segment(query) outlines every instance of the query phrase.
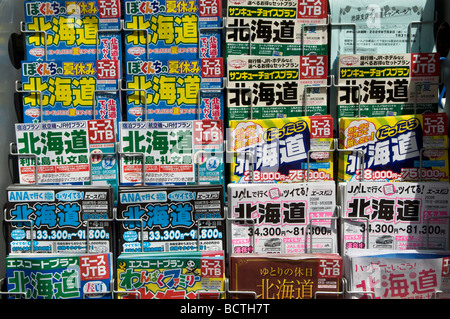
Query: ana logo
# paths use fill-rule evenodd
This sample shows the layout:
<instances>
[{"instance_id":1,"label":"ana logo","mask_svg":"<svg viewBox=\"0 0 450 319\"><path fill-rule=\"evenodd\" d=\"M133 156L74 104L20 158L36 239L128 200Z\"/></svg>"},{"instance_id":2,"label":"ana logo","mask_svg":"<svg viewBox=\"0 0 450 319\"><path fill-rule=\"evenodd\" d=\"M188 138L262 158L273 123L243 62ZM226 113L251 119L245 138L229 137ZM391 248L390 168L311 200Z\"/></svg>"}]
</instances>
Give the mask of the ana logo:
<instances>
[{"instance_id":1,"label":"ana logo","mask_svg":"<svg viewBox=\"0 0 450 319\"><path fill-rule=\"evenodd\" d=\"M232 68L239 69L245 67L247 64L247 62L243 60L239 59L235 59L237 60L232 60L228 63Z\"/></svg>"},{"instance_id":2,"label":"ana logo","mask_svg":"<svg viewBox=\"0 0 450 319\"><path fill-rule=\"evenodd\" d=\"M347 66L351 66L357 64L359 62L359 58L354 56L345 56L340 58L340 63L341 63Z\"/></svg>"}]
</instances>

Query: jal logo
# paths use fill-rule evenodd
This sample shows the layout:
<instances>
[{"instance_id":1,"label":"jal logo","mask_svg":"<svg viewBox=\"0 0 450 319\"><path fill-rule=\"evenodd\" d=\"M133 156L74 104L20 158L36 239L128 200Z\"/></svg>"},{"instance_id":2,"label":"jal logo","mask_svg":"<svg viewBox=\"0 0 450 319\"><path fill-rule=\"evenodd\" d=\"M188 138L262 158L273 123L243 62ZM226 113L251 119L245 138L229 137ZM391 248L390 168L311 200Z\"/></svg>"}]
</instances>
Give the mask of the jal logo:
<instances>
[{"instance_id":1,"label":"jal logo","mask_svg":"<svg viewBox=\"0 0 450 319\"><path fill-rule=\"evenodd\" d=\"M229 65L230 66L235 69L240 69L246 66L247 64L248 63L244 60L238 59L234 60L233 60L228 63Z\"/></svg>"},{"instance_id":2,"label":"jal logo","mask_svg":"<svg viewBox=\"0 0 450 319\"><path fill-rule=\"evenodd\" d=\"M341 58L340 59L340 63L346 66L351 66L356 64L359 63L359 58L358 58L354 56L345 56Z\"/></svg>"}]
</instances>

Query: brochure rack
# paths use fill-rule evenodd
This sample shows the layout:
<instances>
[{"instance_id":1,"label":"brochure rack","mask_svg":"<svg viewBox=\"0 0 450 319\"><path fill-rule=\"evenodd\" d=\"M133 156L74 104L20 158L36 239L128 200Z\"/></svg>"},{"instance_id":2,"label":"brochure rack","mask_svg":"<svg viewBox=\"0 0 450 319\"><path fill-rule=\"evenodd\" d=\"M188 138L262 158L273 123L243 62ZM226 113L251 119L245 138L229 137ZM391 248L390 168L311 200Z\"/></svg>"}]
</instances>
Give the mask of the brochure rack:
<instances>
[{"instance_id":1,"label":"brochure rack","mask_svg":"<svg viewBox=\"0 0 450 319\"><path fill-rule=\"evenodd\" d=\"M342 254L344 243L343 236L345 222L365 224L365 231L362 235L364 248L368 248L371 234L369 230L369 219L361 217L344 217L342 213L342 198L336 202L334 215L330 217L320 218L311 218L306 228L309 234L305 236L306 253L314 254L313 243L316 238L314 230L314 221L331 221L335 226L337 230L340 225L340 249L332 253L337 255ZM359 159L360 173L365 171L366 152L362 149L352 148L339 148L339 138L333 138L333 146L328 149L311 149L307 151L306 173L304 177L306 184L318 182L310 182L311 156L313 152L326 152L333 155L341 153L354 153ZM225 200L225 218L202 218L195 220L197 251L201 251L201 228L209 228L200 223L204 221L214 222L219 221L224 223L227 227L228 233L234 222L244 222L254 229L256 223L255 219L231 217L228 205ZM335 89L344 88L356 89L357 93L356 117L363 118L361 114L361 87L357 85L346 85L337 83L337 74L329 74L327 85L309 86L304 87L304 114L307 115L309 96L310 90L317 88ZM229 87L226 78L223 77L221 86L216 88L201 88L198 92L197 117L199 121L201 112L200 105L201 95L206 92L217 91L224 93L230 90L236 90L248 92L245 96L250 102L248 107L249 121L254 119L253 93L251 87ZM316 291L313 298L349 298L353 295L376 299L375 292L370 290L355 291L351 289L347 278L342 276L341 291L336 292ZM122 79L118 79L116 90L95 90L93 96L92 115L96 119L95 107L97 94L106 93L118 94L120 98L127 92L134 92L144 99L143 106L144 121L148 121L147 90L141 89L123 88ZM226 274L224 291L202 290L196 291L196 299L203 299L202 295L216 294L227 299L237 295L243 298L257 299L258 295L255 291L230 290L229 273ZM333 28L348 28L353 30L353 48L355 55L357 51L357 25L353 23L334 23L328 13L326 24L303 24L301 28L302 54L304 54L304 40L305 30L311 26ZM96 58L99 59L99 34L105 32L115 32L119 33L136 32L144 34L146 41L145 58L151 59L149 47L149 29L126 28L122 20L120 20L120 28L112 30L98 30L96 37ZM137 152L121 152L119 143L115 143L114 152L101 154L105 156L113 156L118 163L125 157L137 157L142 158L141 185L145 186L149 185L145 178L145 154ZM117 208L113 208L113 218L100 220L112 224L128 222L136 222L139 226L140 253L144 253L144 225L145 221L141 218L119 218L117 214ZM223 17L223 26L211 28L199 28L197 33L213 30L219 30L223 33L231 29L248 32L248 55L252 55L252 49L251 30L250 26L243 26L227 27L225 22L228 17ZM223 145L223 151L210 151L222 155L229 164L229 158L241 156L249 159L249 164L255 164L254 154L249 151L243 152L231 151L226 140ZM37 188L41 186L39 180L38 156L34 154L25 154L17 152L15 143L11 143L9 153L12 157L29 157L35 160L35 180L32 186ZM115 290L116 284L113 277L109 289L101 293L110 295L114 299L124 295L129 296L134 295L137 300L142 298L140 291L123 291ZM30 253L34 253L34 225L32 220L24 219L8 219L4 210L4 223L29 223L30 235ZM423 148L419 149L420 157L418 170L419 178L418 183L422 183L425 178L423 171L424 166L423 153L427 151L450 151L449 147L444 148ZM39 95L39 121L43 123L43 92L23 90L20 81L16 81L16 92L21 94L32 93ZM408 44L409 52L413 51L412 35L414 27L419 27L424 24L436 24L437 18L432 21L413 21L408 24ZM47 32L26 30L22 21L19 27L22 33L42 34L44 44L44 60L47 60ZM192 160L196 167L196 173L195 183L200 184L198 153L194 153ZM231 243L231 234L227 233L226 245L227 249L226 264L230 265ZM89 154L89 184L87 188L94 184L92 168L92 158L93 154ZM449 216L426 218L427 229L433 220L449 219ZM27 293L0 292L0 295L16 295L25 298ZM92 222L99 221L94 219L88 219L86 225L86 233L89 234ZM87 254L93 253L90 249L90 239L87 235L85 241ZM250 178L249 184L254 184L254 167L250 165ZM440 295L449 292L442 290L434 291L434 298L438 299ZM426 245L423 249L430 249L430 242L429 233L426 233ZM256 247L254 231L251 237L251 246ZM414 104L414 115L417 111L417 89ZM427 83L427 85L440 87L443 83ZM358 181L365 182L364 174L360 174ZM83 298L88 298L90 294L98 294L86 292ZM329 110L333 105L334 101L328 104ZM424 83L415 83L417 88ZM221 172L224 180L225 172ZM200 43L197 51L200 52ZM309 248L307 244L309 238Z\"/></svg>"}]
</instances>

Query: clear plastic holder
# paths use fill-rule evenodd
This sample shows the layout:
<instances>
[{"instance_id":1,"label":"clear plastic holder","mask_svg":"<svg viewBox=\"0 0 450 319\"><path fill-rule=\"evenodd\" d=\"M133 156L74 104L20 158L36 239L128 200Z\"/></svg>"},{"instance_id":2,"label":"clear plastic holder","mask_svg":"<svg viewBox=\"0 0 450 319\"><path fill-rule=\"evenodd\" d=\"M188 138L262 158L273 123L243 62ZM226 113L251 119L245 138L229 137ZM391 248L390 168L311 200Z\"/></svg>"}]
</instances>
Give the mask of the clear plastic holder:
<instances>
[{"instance_id":1,"label":"clear plastic holder","mask_svg":"<svg viewBox=\"0 0 450 319\"><path fill-rule=\"evenodd\" d=\"M38 183L38 163L36 154L21 154L13 151L15 143L10 143L10 155L14 156L23 157L33 157L35 160L35 180L33 184L34 186L43 185ZM4 221L9 222L30 222L31 226L30 227L31 253L33 253L33 235L32 237L33 229L32 231L33 225L32 220L8 220L6 217L6 212L4 211L5 215L4 217ZM89 227L91 221L98 221L98 219L86 219L86 253L90 253L89 250ZM90 153L89 156L89 178L90 182L89 185L92 185L92 163L91 159L92 155L97 155ZM117 153L104 153L101 155L117 155ZM103 219L100 221L113 221L113 219Z\"/></svg>"},{"instance_id":2,"label":"clear plastic holder","mask_svg":"<svg viewBox=\"0 0 450 319\"><path fill-rule=\"evenodd\" d=\"M303 102L304 100L304 116L307 116L308 105L309 95L310 95L308 91L312 90L310 89L315 89L326 88L327 90L332 87L334 83L331 81L328 81L328 78L331 80L332 78L333 80L333 76L329 75L330 76L327 76L327 84L325 85L324 85L304 86ZM331 83L328 84L328 82L329 82Z\"/></svg>"},{"instance_id":3,"label":"clear plastic holder","mask_svg":"<svg viewBox=\"0 0 450 319\"><path fill-rule=\"evenodd\" d=\"M348 27L352 29L353 29L353 53L356 54L357 50L357 27L355 23L334 23L331 18L331 16L330 15L329 24L332 31L333 27L336 27L340 28L343 27Z\"/></svg>"},{"instance_id":4,"label":"clear plastic holder","mask_svg":"<svg viewBox=\"0 0 450 319\"><path fill-rule=\"evenodd\" d=\"M426 237L426 247L423 248L426 249L432 249L434 248L430 248L430 239L429 232L430 222L433 220L440 220L445 219L449 220L447 223L449 224L450 223L450 217L448 214L447 216L433 217L428 218L425 220L426 224L426 229L427 229L425 237ZM448 248L447 249L448 251ZM450 291L449 292L450 294Z\"/></svg>"},{"instance_id":5,"label":"clear plastic holder","mask_svg":"<svg viewBox=\"0 0 450 319\"><path fill-rule=\"evenodd\" d=\"M195 222L197 225L196 233L197 251L201 251L201 243L200 245L201 238L200 240L201 235L200 230L204 228L209 228L212 226L210 225L202 226L201 223L201 221L211 221L209 222L220 221L225 222L226 220L226 218L224 217L222 218L200 218L195 220Z\"/></svg>"},{"instance_id":6,"label":"clear plastic holder","mask_svg":"<svg viewBox=\"0 0 450 319\"><path fill-rule=\"evenodd\" d=\"M7 216L6 211L6 207L3 211L4 215L3 220L3 222L14 223L22 223L26 224L28 223L30 224L29 228L31 229L29 231L30 253L34 253L34 241L35 237L34 224L33 220L27 219L8 219ZM18 226L21 227L27 227L24 225L22 226Z\"/></svg>"},{"instance_id":7,"label":"clear plastic holder","mask_svg":"<svg viewBox=\"0 0 450 319\"><path fill-rule=\"evenodd\" d=\"M306 23L302 24L300 28L301 30L301 54L303 57L304 53L304 46L305 29L312 27L328 27L330 24L331 18L329 14L328 13L326 22L323 24L316 24L312 23L310 24ZM226 29L247 30L249 39L248 40L248 47L249 51L248 55L252 55L252 44L251 35L252 31L250 27L251 26L227 26ZM226 19L224 16L223 20L226 21ZM311 53L308 55L312 55Z\"/></svg>"},{"instance_id":8,"label":"clear plastic holder","mask_svg":"<svg viewBox=\"0 0 450 319\"><path fill-rule=\"evenodd\" d=\"M252 229L252 238L251 247L255 247L255 225L256 221L253 219L248 218L230 217L229 217L227 213L227 229L229 232L231 228L230 226L232 222L240 221L247 225L251 225ZM228 296L233 295L249 295L254 297L251 299L257 299L257 294L255 291L245 290L247 291L231 290L230 291L229 282L227 282L226 291L228 295ZM232 245L231 240L231 236L232 235L228 236L227 245L227 251L229 252L228 259L228 265L231 265L231 251ZM250 253L251 254L253 253L253 249Z\"/></svg>"},{"instance_id":9,"label":"clear plastic holder","mask_svg":"<svg viewBox=\"0 0 450 319\"><path fill-rule=\"evenodd\" d=\"M18 296L15 298L11 298L14 299L26 299L26 292L14 292L0 291L0 296ZM0 287L3 287L3 282L5 278L1 278L0 281ZM2 299L1 297L0 299Z\"/></svg>"},{"instance_id":10,"label":"clear plastic holder","mask_svg":"<svg viewBox=\"0 0 450 319\"><path fill-rule=\"evenodd\" d=\"M141 294L140 292L136 290L132 291L125 291L113 290L112 295L113 295L113 299L120 299L116 297L120 295L134 295L137 297L133 299L143 299L141 298Z\"/></svg>"},{"instance_id":11,"label":"clear plastic holder","mask_svg":"<svg viewBox=\"0 0 450 319\"><path fill-rule=\"evenodd\" d=\"M313 238L314 232L312 231L315 226L313 225L313 221L328 221L333 222L334 220L335 226L336 231L337 233L338 220L339 222L341 216L340 212L341 212L340 206L336 205L335 209L334 216L328 217L322 217L310 218L309 223L306 227L306 233L309 229L309 247L308 249L308 245L305 245L307 247L306 252L309 253L314 253L313 244ZM333 254L338 254L338 251L334 251ZM305 238L305 242L307 243L306 236Z\"/></svg>"},{"instance_id":12,"label":"clear plastic holder","mask_svg":"<svg viewBox=\"0 0 450 319\"><path fill-rule=\"evenodd\" d=\"M125 32L133 32L131 33L138 32L143 32L145 33L146 43L145 54L147 61L149 58L149 37L149 30L146 28L136 28L138 29L130 28L132 29L125 27L127 26L122 26L122 30ZM140 36L139 34L138 36Z\"/></svg>"},{"instance_id":13,"label":"clear plastic holder","mask_svg":"<svg viewBox=\"0 0 450 319\"><path fill-rule=\"evenodd\" d=\"M140 185L144 185L143 186L147 185L145 176L145 155L144 153L136 152L119 152L121 151L118 152L119 158L120 163L121 161L124 157L141 157L142 159L142 165L141 163L142 168L141 175L142 173L141 181Z\"/></svg>"},{"instance_id":14,"label":"clear plastic holder","mask_svg":"<svg viewBox=\"0 0 450 319\"><path fill-rule=\"evenodd\" d=\"M313 27L329 27L331 19L331 15L329 14L327 14L327 18L325 23L323 24L302 24L301 27L301 44L302 42L301 50L302 54L300 55L304 56L304 46L305 40L304 42L305 34L305 29ZM307 55L312 55L311 53Z\"/></svg>"},{"instance_id":15,"label":"clear plastic holder","mask_svg":"<svg viewBox=\"0 0 450 319\"><path fill-rule=\"evenodd\" d=\"M141 252L144 252L144 238L143 234L144 232L143 228L144 222L142 219L138 219L118 218L117 215L117 211L115 208L114 220L120 222L139 222L141 225L140 235L141 247ZM143 158L142 165L142 170L143 182L139 185L146 186L147 184L145 181L145 153L124 153L118 152L119 157L134 157L139 156ZM200 246L199 241L199 229L202 228L198 222L202 220L213 221L224 221L226 218L205 218L196 220L197 225L198 223L197 234L197 252ZM197 172L196 185L200 185L198 169L199 163L195 161L195 155L199 156L197 152L194 156L194 162L197 167ZM224 153L222 151L217 153ZM215 153L214 151L210 153ZM106 153L102 155L107 155ZM209 153L211 152L206 152Z\"/></svg>"},{"instance_id":16,"label":"clear plastic holder","mask_svg":"<svg viewBox=\"0 0 450 319\"><path fill-rule=\"evenodd\" d=\"M418 95L418 88L421 86L437 86L438 89L437 90L439 91L439 86L444 83L441 80L439 83L433 82L419 82L415 83L414 100L413 107L414 105L414 115L418 114L417 113ZM438 93L439 96L439 92Z\"/></svg>"},{"instance_id":17,"label":"clear plastic holder","mask_svg":"<svg viewBox=\"0 0 450 319\"><path fill-rule=\"evenodd\" d=\"M224 92L225 87L224 82L223 80L222 83L221 87L215 88L200 88L198 92L197 99L197 120L201 120L201 101L202 93L205 92Z\"/></svg>"},{"instance_id":18,"label":"clear plastic holder","mask_svg":"<svg viewBox=\"0 0 450 319\"><path fill-rule=\"evenodd\" d=\"M149 37L149 29L147 28L128 28L124 26L123 20L121 20L121 29L118 31L130 32L134 33L135 32L141 32L145 33L145 39L146 46L145 53L146 59L149 59L150 55L149 54L149 42L150 44ZM200 35L203 30L207 31L212 30L223 30L225 26L221 25L223 26L214 27L210 27L198 28L197 30ZM198 55L200 51L200 41L198 41L197 45Z\"/></svg>"},{"instance_id":19,"label":"clear plastic holder","mask_svg":"<svg viewBox=\"0 0 450 319\"><path fill-rule=\"evenodd\" d=\"M120 33L123 29L123 21L124 20L120 19L120 25L119 29L98 29L96 32L96 60L99 60L99 51L100 53L99 46L99 34L102 33L113 33L115 32Z\"/></svg>"},{"instance_id":20,"label":"clear plastic holder","mask_svg":"<svg viewBox=\"0 0 450 319\"><path fill-rule=\"evenodd\" d=\"M203 228L207 228L210 226L203 226L201 225L201 221L221 221L226 223L226 217L222 217L224 218L204 218L196 219L195 221L197 225L196 234L197 247L197 251L201 251L200 246L201 248L200 239L200 229ZM228 290L222 290L224 291L218 290L211 290L203 289L205 290L201 290L195 291L196 295L196 299L203 299L199 296L202 294L218 294L218 296L225 295L226 295L227 291ZM225 268L226 261L225 259L224 262L224 266Z\"/></svg>"},{"instance_id":21,"label":"clear plastic holder","mask_svg":"<svg viewBox=\"0 0 450 319\"><path fill-rule=\"evenodd\" d=\"M322 85L306 86L304 87L304 91L305 117L307 113L308 101L308 95L309 97L308 91L312 89L319 88L326 88L328 89L333 87L338 88L357 88L358 94L358 103L357 107L358 113L357 117L361 117L361 102L359 97L362 95L360 94L361 88L357 85L348 85L340 84L336 83L336 79L334 75L329 75L328 77L329 79L326 85Z\"/></svg>"},{"instance_id":22,"label":"clear plastic holder","mask_svg":"<svg viewBox=\"0 0 450 319\"><path fill-rule=\"evenodd\" d=\"M193 154L193 163L195 164L196 170L196 179L195 183L198 185L201 184L200 177L200 169L199 169L201 164L197 159L200 154L221 154L221 159L223 160L224 155L225 151L221 150L222 151L217 150L209 151L205 150L201 150ZM224 180L224 174L225 176L224 170L222 170L220 179Z\"/></svg>"},{"instance_id":23,"label":"clear plastic holder","mask_svg":"<svg viewBox=\"0 0 450 319\"><path fill-rule=\"evenodd\" d=\"M141 92L139 95L139 99L141 99L141 95L143 94L144 103L143 108L143 120L146 121L148 120L148 114L147 95L147 90L143 89L134 89L124 88L120 88L120 91L129 92ZM127 96L126 98L128 98Z\"/></svg>"},{"instance_id":24,"label":"clear plastic holder","mask_svg":"<svg viewBox=\"0 0 450 319\"><path fill-rule=\"evenodd\" d=\"M328 149L309 149L307 152L307 162L306 175L306 182L309 182L310 173L309 175L310 169L310 161L311 153L318 152L323 152L334 153L337 149L338 148L337 139L333 139L333 143L332 148Z\"/></svg>"},{"instance_id":25,"label":"clear plastic holder","mask_svg":"<svg viewBox=\"0 0 450 319\"><path fill-rule=\"evenodd\" d=\"M144 231L144 220L139 218L135 219L131 218L118 218L117 215L117 209L114 209L114 218L113 218L115 221L123 223L128 222L138 222L140 225L140 230L139 234L141 247L141 252L144 252L144 235L143 237Z\"/></svg>"},{"instance_id":26,"label":"clear plastic holder","mask_svg":"<svg viewBox=\"0 0 450 319\"><path fill-rule=\"evenodd\" d=\"M433 148L435 147L429 148L421 148L419 152L419 167L418 172L419 178L419 182L422 182L423 174L423 152L431 150L432 151L445 151L449 152L450 148L450 144L449 146L448 144L446 148ZM450 183L450 180L449 181Z\"/></svg>"},{"instance_id":27,"label":"clear plastic holder","mask_svg":"<svg viewBox=\"0 0 450 319\"><path fill-rule=\"evenodd\" d=\"M346 149L341 149L337 146L336 146L336 150L339 152L348 152L357 153L360 157L360 169L361 173L360 178L361 181L364 181L365 160L365 155L364 150L360 149L354 149L350 148ZM336 145L338 145L338 139L335 139L335 146Z\"/></svg>"},{"instance_id":28,"label":"clear plastic holder","mask_svg":"<svg viewBox=\"0 0 450 319\"><path fill-rule=\"evenodd\" d=\"M34 93L39 95L39 114L40 122L43 122L43 95L42 91L36 90L23 90L23 88L21 86L22 82L17 80L16 82L15 80L15 91L22 94L27 93L31 94Z\"/></svg>"},{"instance_id":29,"label":"clear plastic holder","mask_svg":"<svg viewBox=\"0 0 450 319\"><path fill-rule=\"evenodd\" d=\"M24 220L20 219L9 219L7 218L6 209L4 211L4 216L3 220L4 222L13 223L28 223L30 224L29 228L30 228L29 232L30 240L30 253L34 253L34 232L35 234L33 220L27 219ZM90 222L93 221L97 221L98 223L99 219L87 219L86 222L86 249L85 253L88 254L95 254L98 252L90 252L89 246L90 246L89 232L90 230ZM114 220L112 219L102 219L99 221L105 222L111 222ZM25 224L24 226L21 227L25 227Z\"/></svg>"},{"instance_id":30,"label":"clear plastic holder","mask_svg":"<svg viewBox=\"0 0 450 319\"><path fill-rule=\"evenodd\" d=\"M117 94L119 98L119 104L122 105L121 100L121 93L123 90L121 86L122 81L120 78L117 82L117 88L113 90L99 90L95 89L93 93L92 115L92 119L95 120L96 120L96 111L95 113L96 108L97 94L105 94L110 93ZM146 110L146 106L144 110L145 112ZM122 111L120 108L120 112Z\"/></svg>"},{"instance_id":31,"label":"clear plastic holder","mask_svg":"<svg viewBox=\"0 0 450 319\"><path fill-rule=\"evenodd\" d=\"M252 43L250 33L251 35L251 30L250 26L226 26L226 30L230 30L228 29L235 30L233 29L240 30L247 30L249 34L248 37L248 48L249 50L248 55L252 55ZM224 17L223 20L224 25L226 25L226 23L227 17Z\"/></svg>"},{"instance_id":32,"label":"clear plastic holder","mask_svg":"<svg viewBox=\"0 0 450 319\"><path fill-rule=\"evenodd\" d=\"M365 239L365 244L363 249L368 249L368 245L370 236L369 229L369 220L368 218L358 217L346 217L340 216L341 232L341 244L342 250L345 250L344 243L344 229L343 224L344 226L345 221L353 222L362 224L366 224ZM342 254L345 252L341 252Z\"/></svg>"},{"instance_id":33,"label":"clear plastic holder","mask_svg":"<svg viewBox=\"0 0 450 319\"><path fill-rule=\"evenodd\" d=\"M26 30L24 21L20 21L20 32L26 34L26 33L31 34L39 34L44 35L44 61L47 61L48 59L48 53L47 55L48 48L47 32L45 31L38 31L40 30L34 31Z\"/></svg>"},{"instance_id":34,"label":"clear plastic holder","mask_svg":"<svg viewBox=\"0 0 450 319\"><path fill-rule=\"evenodd\" d=\"M248 91L250 96L249 98L250 102L249 106L248 104L249 117L245 119L249 120L253 120L253 107L254 109L253 102L253 93L251 88L245 87L239 87L235 88L229 87L227 85L226 89L227 91L231 90L244 91ZM245 106L241 107L244 108L245 108Z\"/></svg>"},{"instance_id":35,"label":"clear plastic holder","mask_svg":"<svg viewBox=\"0 0 450 319\"><path fill-rule=\"evenodd\" d=\"M92 161L92 156L114 156L117 162L118 160L118 156L119 154L117 150L118 148L118 142L114 143L114 152L107 153L101 152L103 153L94 153L90 152L88 156L89 160L89 185L92 185L93 183Z\"/></svg>"},{"instance_id":36,"label":"clear plastic holder","mask_svg":"<svg viewBox=\"0 0 450 319\"><path fill-rule=\"evenodd\" d=\"M18 153L17 150L17 145L15 142L11 142L10 145L10 149L9 153L11 156L20 157L29 157L34 158L35 166L34 170L35 178L34 183L31 184L37 185L39 184L38 179L38 157L36 154L26 153ZM13 150L16 149L15 151Z\"/></svg>"},{"instance_id":37,"label":"clear plastic holder","mask_svg":"<svg viewBox=\"0 0 450 319\"><path fill-rule=\"evenodd\" d=\"M116 153L102 153L102 155L118 155L119 157L119 162L122 158L127 157L141 157L142 159L142 165L141 163L142 168L141 175L142 173L141 183L140 185L146 186L147 184L146 180L145 179L145 155L144 153L136 152L120 152ZM196 179L195 183L200 184L199 168L200 164L197 158L201 153L214 154L218 153L223 155L224 151L208 151L202 150L198 152L193 154L193 162L196 166ZM222 177L224 173L225 172L222 172ZM92 176L92 173L89 175Z\"/></svg>"},{"instance_id":38,"label":"clear plastic holder","mask_svg":"<svg viewBox=\"0 0 450 319\"><path fill-rule=\"evenodd\" d=\"M448 299L448 295L450 295L450 290L437 290L435 291L434 291L431 299ZM447 297L443 296L445 297L440 298L439 295L443 294L441 295L447 295Z\"/></svg>"},{"instance_id":39,"label":"clear plastic holder","mask_svg":"<svg viewBox=\"0 0 450 319\"><path fill-rule=\"evenodd\" d=\"M408 26L408 43L409 53L413 53L412 50L412 30L414 26L415 25L419 25L419 27L424 24L432 24L434 25L437 21L437 12L435 12L435 15L433 20L427 21L411 21Z\"/></svg>"},{"instance_id":40,"label":"clear plastic holder","mask_svg":"<svg viewBox=\"0 0 450 319\"><path fill-rule=\"evenodd\" d=\"M216 30L221 32L223 36L223 34L225 29L224 24L225 18L223 18L222 21L222 25L220 26L202 27L198 27L197 32L198 30L198 36L199 40L197 44L197 55L198 59L202 59L202 57L200 55L201 44L200 41L200 37L202 33L203 32L212 31Z\"/></svg>"}]
</instances>

